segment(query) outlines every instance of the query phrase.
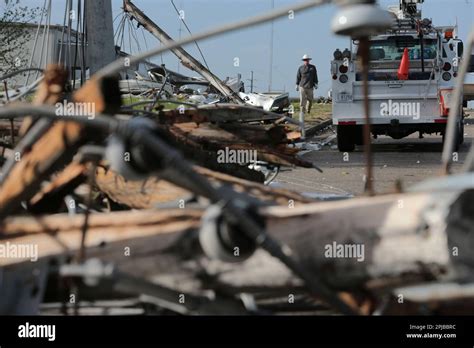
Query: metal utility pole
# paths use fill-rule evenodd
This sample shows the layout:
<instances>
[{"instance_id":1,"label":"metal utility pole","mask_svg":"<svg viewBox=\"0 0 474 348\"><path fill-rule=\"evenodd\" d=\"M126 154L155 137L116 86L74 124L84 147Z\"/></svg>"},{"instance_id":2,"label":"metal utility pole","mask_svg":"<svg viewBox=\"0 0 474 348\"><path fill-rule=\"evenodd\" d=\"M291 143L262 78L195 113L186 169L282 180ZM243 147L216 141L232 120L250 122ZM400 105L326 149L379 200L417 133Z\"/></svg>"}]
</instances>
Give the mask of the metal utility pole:
<instances>
[{"instance_id":1,"label":"metal utility pole","mask_svg":"<svg viewBox=\"0 0 474 348\"><path fill-rule=\"evenodd\" d=\"M179 27L178 31L179 35L178 34L178 39L181 40L182 36L182 31L183 31L182 27L183 21L180 17L179 23ZM180 70L181 64L182 63L178 62L177 67L177 72L180 73ZM181 1L180 6L182 9L183 7L182 2Z\"/></svg>"},{"instance_id":2,"label":"metal utility pole","mask_svg":"<svg viewBox=\"0 0 474 348\"><path fill-rule=\"evenodd\" d=\"M240 104L244 104L244 101L228 86L224 83L197 60L181 47L178 47L170 50L181 60L183 65L197 72L211 84L215 88L234 103ZM134 18L139 23L154 36L164 44L175 42L167 33L156 24L129 0L124 0L124 10L132 15Z\"/></svg>"},{"instance_id":3,"label":"metal utility pole","mask_svg":"<svg viewBox=\"0 0 474 348\"><path fill-rule=\"evenodd\" d=\"M274 36L274 22L272 19L271 24L271 29L270 48L270 56L269 75L269 81L268 92L271 92L272 90L272 85L273 65L273 56ZM272 0L272 10L273 10L275 6L274 7L275 3L274 0Z\"/></svg>"},{"instance_id":4,"label":"metal utility pole","mask_svg":"<svg viewBox=\"0 0 474 348\"><path fill-rule=\"evenodd\" d=\"M254 73L255 72L251 71L251 77L250 81L251 83L250 90L251 88L250 92L253 93L254 85Z\"/></svg>"},{"instance_id":5,"label":"metal utility pole","mask_svg":"<svg viewBox=\"0 0 474 348\"><path fill-rule=\"evenodd\" d=\"M85 10L88 44L88 61L91 75L93 74L105 66L115 61L116 57L114 42L114 37L111 0L86 0L85 5Z\"/></svg>"}]
</instances>

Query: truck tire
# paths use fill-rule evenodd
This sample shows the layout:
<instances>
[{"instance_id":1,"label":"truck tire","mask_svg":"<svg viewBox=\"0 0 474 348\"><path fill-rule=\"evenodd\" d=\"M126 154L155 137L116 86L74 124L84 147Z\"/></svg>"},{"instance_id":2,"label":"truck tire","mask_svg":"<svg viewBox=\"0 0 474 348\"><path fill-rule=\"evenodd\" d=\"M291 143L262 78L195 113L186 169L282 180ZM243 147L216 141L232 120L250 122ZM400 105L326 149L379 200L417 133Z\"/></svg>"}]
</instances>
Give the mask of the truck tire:
<instances>
[{"instance_id":1,"label":"truck tire","mask_svg":"<svg viewBox=\"0 0 474 348\"><path fill-rule=\"evenodd\" d=\"M464 142L464 122L462 118L459 123L458 122L454 140L453 151L458 152L460 148L460 147ZM445 133L443 131L442 137L442 141L443 147L444 149L445 137Z\"/></svg>"},{"instance_id":2,"label":"truck tire","mask_svg":"<svg viewBox=\"0 0 474 348\"><path fill-rule=\"evenodd\" d=\"M464 124L462 118L458 124L455 140L454 147L454 151L457 152L458 152L461 146L461 145L464 141Z\"/></svg>"},{"instance_id":3,"label":"truck tire","mask_svg":"<svg viewBox=\"0 0 474 348\"><path fill-rule=\"evenodd\" d=\"M337 126L337 134L338 150L341 152L350 152L354 151L355 147L355 137L354 135L355 131L353 127L347 126Z\"/></svg>"},{"instance_id":4,"label":"truck tire","mask_svg":"<svg viewBox=\"0 0 474 348\"><path fill-rule=\"evenodd\" d=\"M355 126L354 129L354 141L356 145L364 145L364 126Z\"/></svg>"}]
</instances>

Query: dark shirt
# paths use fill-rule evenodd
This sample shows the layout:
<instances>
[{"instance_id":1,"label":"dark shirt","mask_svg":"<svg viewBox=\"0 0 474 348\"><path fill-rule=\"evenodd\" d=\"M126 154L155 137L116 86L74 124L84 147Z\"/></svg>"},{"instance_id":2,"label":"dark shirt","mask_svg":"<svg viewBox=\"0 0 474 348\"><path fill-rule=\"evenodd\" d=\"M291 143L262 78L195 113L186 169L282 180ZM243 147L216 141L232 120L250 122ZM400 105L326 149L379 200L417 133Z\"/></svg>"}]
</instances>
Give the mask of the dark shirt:
<instances>
[{"instance_id":1,"label":"dark shirt","mask_svg":"<svg viewBox=\"0 0 474 348\"><path fill-rule=\"evenodd\" d=\"M306 65L303 64L303 65L299 67L297 74L297 79L296 84L301 87L306 88L314 88L314 86L319 83L318 82L317 70L315 66L310 64Z\"/></svg>"}]
</instances>

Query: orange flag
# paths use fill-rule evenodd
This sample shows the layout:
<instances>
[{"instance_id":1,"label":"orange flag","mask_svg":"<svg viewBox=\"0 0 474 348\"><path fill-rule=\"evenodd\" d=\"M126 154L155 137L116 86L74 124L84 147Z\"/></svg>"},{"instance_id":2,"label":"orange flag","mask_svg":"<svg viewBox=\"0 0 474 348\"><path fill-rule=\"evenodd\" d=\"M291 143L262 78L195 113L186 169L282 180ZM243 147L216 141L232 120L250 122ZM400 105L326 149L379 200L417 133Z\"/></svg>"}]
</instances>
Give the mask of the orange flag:
<instances>
[{"instance_id":1,"label":"orange flag","mask_svg":"<svg viewBox=\"0 0 474 348\"><path fill-rule=\"evenodd\" d=\"M408 80L409 70L409 61L408 48L405 48L404 51L400 66L398 72L398 79L401 80Z\"/></svg>"}]
</instances>

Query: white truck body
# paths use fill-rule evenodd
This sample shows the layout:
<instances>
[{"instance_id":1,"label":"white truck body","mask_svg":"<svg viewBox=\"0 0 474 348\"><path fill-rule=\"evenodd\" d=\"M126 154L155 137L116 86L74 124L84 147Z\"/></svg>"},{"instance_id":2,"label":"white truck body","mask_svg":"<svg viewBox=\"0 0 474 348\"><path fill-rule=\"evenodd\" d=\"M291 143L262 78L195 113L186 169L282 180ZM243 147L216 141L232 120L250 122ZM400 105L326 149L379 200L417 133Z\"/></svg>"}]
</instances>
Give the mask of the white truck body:
<instances>
[{"instance_id":1,"label":"white truck body","mask_svg":"<svg viewBox=\"0 0 474 348\"><path fill-rule=\"evenodd\" d=\"M405 17L403 13L394 16L394 26L384 34L371 37L369 73L369 98L371 130L372 136L387 135L399 140L415 132L424 133L444 133L463 48L462 40L455 38L455 27L434 27L428 19L422 20L419 11L416 16ZM360 64L357 58L358 41L351 41L351 48L343 51L337 50L331 63L333 110L333 124L338 127L339 151L352 151L356 145L362 145L362 128L365 122L363 83ZM408 49L409 62L408 79L399 79L398 73L405 48ZM459 131L458 142L462 143L462 107L459 111Z\"/></svg>"}]
</instances>

